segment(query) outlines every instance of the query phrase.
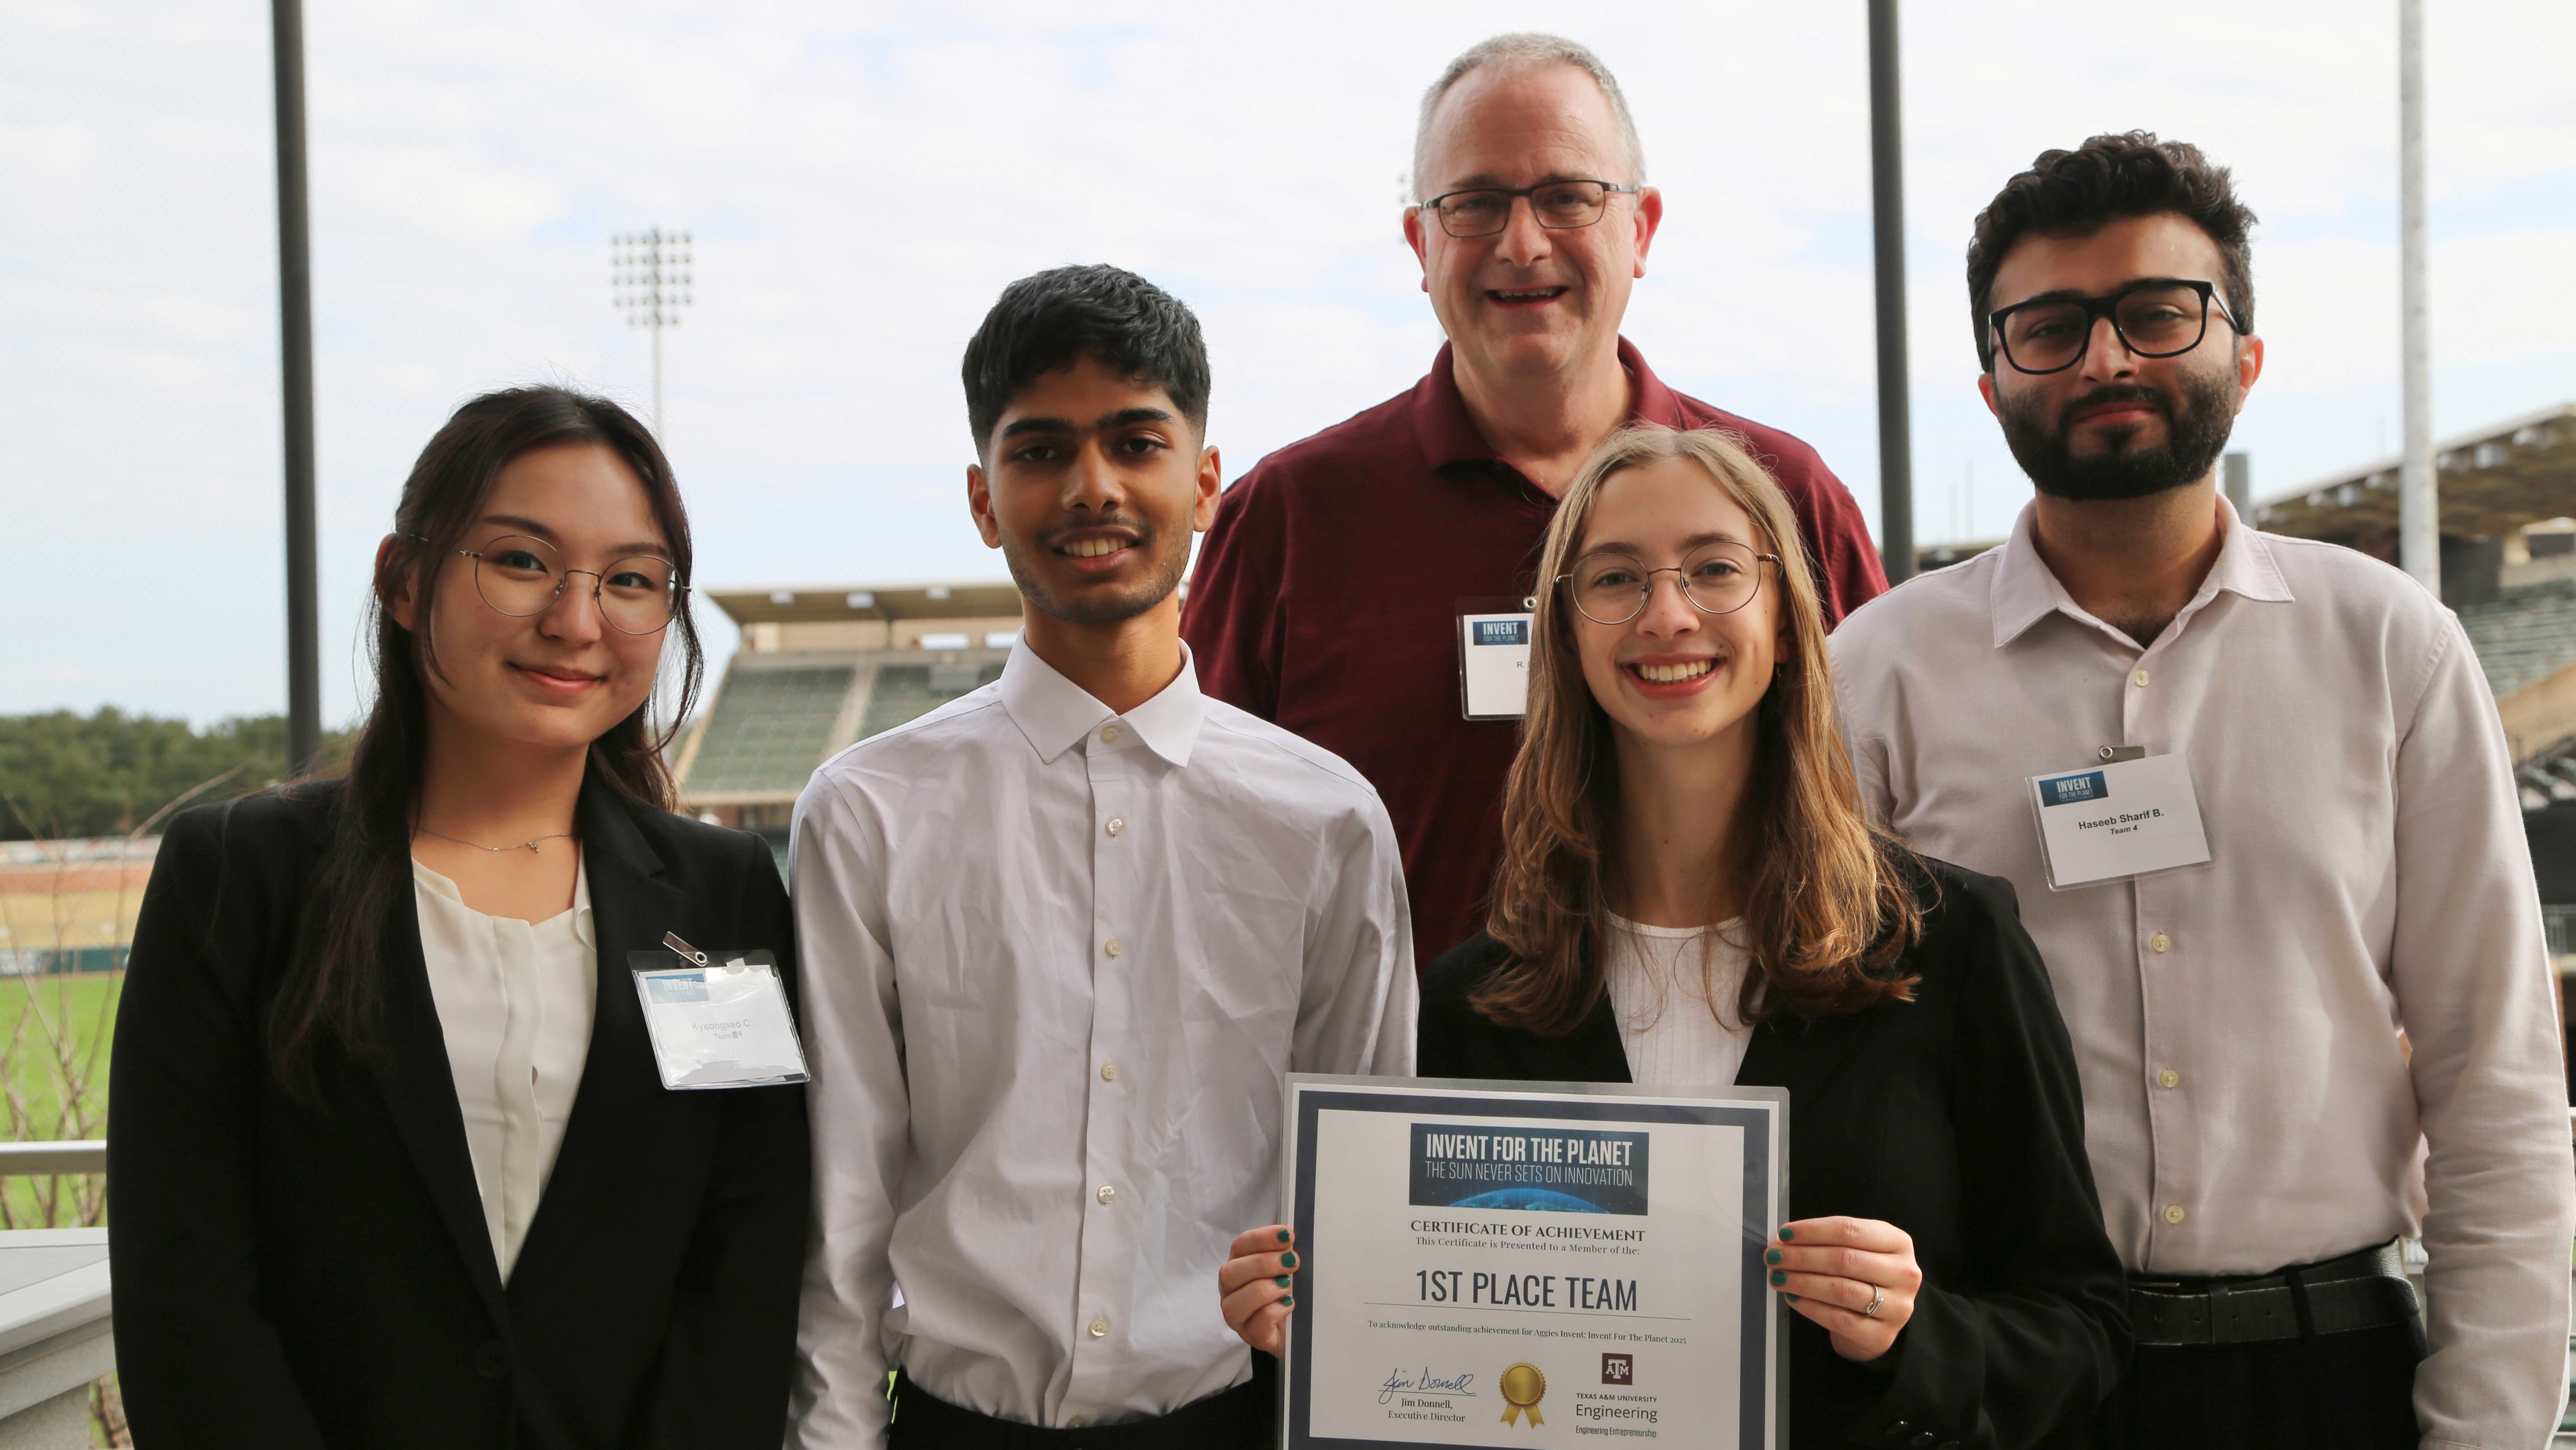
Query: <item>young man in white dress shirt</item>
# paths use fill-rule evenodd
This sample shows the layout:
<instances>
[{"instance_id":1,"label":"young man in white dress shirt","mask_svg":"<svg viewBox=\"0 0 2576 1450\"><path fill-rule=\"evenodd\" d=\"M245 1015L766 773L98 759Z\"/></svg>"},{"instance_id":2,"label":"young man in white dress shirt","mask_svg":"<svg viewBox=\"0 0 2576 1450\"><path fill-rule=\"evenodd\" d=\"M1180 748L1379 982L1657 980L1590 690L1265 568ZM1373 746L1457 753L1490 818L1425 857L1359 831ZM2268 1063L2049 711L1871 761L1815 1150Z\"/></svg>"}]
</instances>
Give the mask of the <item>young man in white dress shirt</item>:
<instances>
[{"instance_id":1,"label":"young man in white dress shirt","mask_svg":"<svg viewBox=\"0 0 2576 1450\"><path fill-rule=\"evenodd\" d=\"M2214 467L2265 355L2253 326L2248 210L2197 149L2134 132L2043 154L1979 216L1968 268L1985 397L2037 493L2004 547L1906 584L1854 614L1832 639L1848 737L1872 809L1919 850L2013 880L2075 1042L2086 1100L2088 1145L2110 1233L2132 1273L2133 1369L2104 1408L2097 1443L2118 1447L2541 1447L2557 1422L2566 1382L2572 1168L2554 993L2506 742L2487 686L2456 618L2404 574L2351 549L2257 532L2218 496ZM2082 793L2127 793L2067 817L2100 820L2179 791L2197 798L2208 862L2053 890L2032 777L2099 769ZM2425 1241L2430 1340L2391 1246L2402 1235ZM2129 753L2180 760L2184 784L2139 786ZM2078 850L2050 838L2060 879L2085 876Z\"/></svg>"},{"instance_id":2,"label":"young man in white dress shirt","mask_svg":"<svg viewBox=\"0 0 2576 1450\"><path fill-rule=\"evenodd\" d=\"M1283 1072L1408 1073L1413 1059L1416 994L1400 855L1377 793L1336 756L1200 692L1178 630L1176 587L1221 489L1218 452L1203 441L1210 376L1197 319L1172 297L1127 272L1090 265L1053 270L1009 286L967 348L963 372L979 462L967 470L967 501L987 546L1000 548L1027 605L1024 632L999 681L843 752L818 770L796 809L791 868L805 978L817 1228L806 1277L791 1444L811 1450L1079 1446L1108 1450L1261 1443L1271 1432L1271 1392L1205 1292L1239 1225L1277 1217Z\"/></svg>"}]
</instances>

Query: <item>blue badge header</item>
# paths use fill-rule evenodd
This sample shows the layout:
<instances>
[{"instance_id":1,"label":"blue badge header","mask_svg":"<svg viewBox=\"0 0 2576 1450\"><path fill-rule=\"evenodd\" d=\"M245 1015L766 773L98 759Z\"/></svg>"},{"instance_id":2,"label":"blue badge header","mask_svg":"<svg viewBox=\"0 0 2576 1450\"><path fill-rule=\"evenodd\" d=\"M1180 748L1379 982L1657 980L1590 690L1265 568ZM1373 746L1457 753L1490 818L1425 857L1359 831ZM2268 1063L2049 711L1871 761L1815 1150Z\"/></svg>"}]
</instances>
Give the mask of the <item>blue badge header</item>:
<instances>
[{"instance_id":1,"label":"blue badge header","mask_svg":"<svg viewBox=\"0 0 2576 1450\"><path fill-rule=\"evenodd\" d=\"M1411 1204L1421 1206L1639 1215L1647 1212L1649 1134L1640 1131L1447 1125L1415 1122L1411 1127Z\"/></svg>"},{"instance_id":2,"label":"blue badge header","mask_svg":"<svg viewBox=\"0 0 2576 1450\"><path fill-rule=\"evenodd\" d=\"M2039 782L2042 807L2076 804L2094 804L2107 799L2107 784L2104 772L2096 770L2077 774L2044 779Z\"/></svg>"},{"instance_id":3,"label":"blue badge header","mask_svg":"<svg viewBox=\"0 0 2576 1450\"><path fill-rule=\"evenodd\" d=\"M1529 642L1529 624L1527 620L1509 619L1505 620L1480 620L1473 623L1473 642L1478 645L1526 646Z\"/></svg>"}]
</instances>

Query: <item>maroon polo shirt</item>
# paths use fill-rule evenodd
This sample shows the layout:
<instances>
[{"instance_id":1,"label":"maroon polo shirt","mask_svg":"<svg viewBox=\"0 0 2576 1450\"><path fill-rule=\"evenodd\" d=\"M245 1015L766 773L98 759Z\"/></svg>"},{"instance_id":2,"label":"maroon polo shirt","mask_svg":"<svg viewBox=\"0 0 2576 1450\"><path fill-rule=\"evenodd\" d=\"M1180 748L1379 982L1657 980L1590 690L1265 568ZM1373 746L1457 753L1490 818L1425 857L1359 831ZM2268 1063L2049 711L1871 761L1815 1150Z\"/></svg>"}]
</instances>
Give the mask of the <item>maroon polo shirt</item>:
<instances>
[{"instance_id":1,"label":"maroon polo shirt","mask_svg":"<svg viewBox=\"0 0 2576 1450\"><path fill-rule=\"evenodd\" d=\"M1512 608L1533 590L1541 542L1557 503L1483 442L1457 388L1447 345L1414 389L1267 457L1226 491L1196 564L1182 624L1205 692L1273 721L1351 762L1381 793L1403 851L1419 967L1481 927L1500 850L1500 799L1519 735L1517 722L1462 719L1456 618L1463 608ZM1624 338L1618 353L1633 382L1634 417L1678 427L1721 426L1747 436L1794 506L1830 624L1887 588L1881 565L1852 496L1806 443L1668 389Z\"/></svg>"}]
</instances>

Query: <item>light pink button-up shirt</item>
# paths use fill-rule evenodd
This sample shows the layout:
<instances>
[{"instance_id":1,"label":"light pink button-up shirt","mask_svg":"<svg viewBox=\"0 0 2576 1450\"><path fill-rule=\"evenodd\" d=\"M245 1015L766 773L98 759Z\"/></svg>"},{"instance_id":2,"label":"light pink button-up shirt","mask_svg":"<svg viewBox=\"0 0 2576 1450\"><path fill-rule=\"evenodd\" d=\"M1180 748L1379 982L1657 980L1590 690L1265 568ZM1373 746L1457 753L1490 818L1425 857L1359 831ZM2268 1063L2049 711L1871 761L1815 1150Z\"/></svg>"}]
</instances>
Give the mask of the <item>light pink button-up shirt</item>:
<instances>
[{"instance_id":1,"label":"light pink button-up shirt","mask_svg":"<svg viewBox=\"0 0 2576 1450\"><path fill-rule=\"evenodd\" d=\"M2197 594L2148 648L2081 609L2039 558L2025 513L2005 547L1909 582L1853 614L1832 638L1845 729L1868 808L1920 851L2015 882L2025 923L2045 956L2079 1058L2091 1157L2111 1238L2132 1270L2152 1274L2259 1273L2419 1234L2427 1245L2432 1357L2419 1374L2416 1404L2430 1443L2544 1445L2564 1393L2570 1250L2576 1203L2555 993L2505 739L2490 692L2456 618L2404 575L2353 550L2244 528L2220 502L2226 542ZM2207 829L2211 864L2058 892L2048 886L2027 777L2097 764L2104 745L2186 757Z\"/></svg>"}]
</instances>

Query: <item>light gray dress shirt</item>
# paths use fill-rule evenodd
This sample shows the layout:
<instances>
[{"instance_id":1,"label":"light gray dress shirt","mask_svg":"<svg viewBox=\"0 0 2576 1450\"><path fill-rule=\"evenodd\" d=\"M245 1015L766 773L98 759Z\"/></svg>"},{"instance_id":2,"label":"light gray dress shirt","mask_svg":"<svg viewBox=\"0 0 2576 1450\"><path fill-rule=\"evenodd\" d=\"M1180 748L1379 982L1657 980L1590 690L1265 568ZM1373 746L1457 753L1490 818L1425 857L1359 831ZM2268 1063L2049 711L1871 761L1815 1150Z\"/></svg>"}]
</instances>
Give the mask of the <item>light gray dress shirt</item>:
<instances>
[{"instance_id":1,"label":"light gray dress shirt","mask_svg":"<svg viewBox=\"0 0 2576 1450\"><path fill-rule=\"evenodd\" d=\"M2005 546L1903 585L1851 615L1831 641L1845 727L1865 800L1875 815L1924 853L2013 881L2079 1057L2090 1153L2111 1238L2134 1273L2260 1273L2420 1234L2427 1246L2430 1349L2415 1394L2428 1445L2543 1446L2565 1391L2572 1196L2569 1128L2554 985L2506 742L2493 700L2458 620L2408 577L2351 549L2245 528L2221 500L2222 551L2197 593L2149 648L2079 608L2036 553L2027 509ZM2027 777L2093 765L2106 744L2186 757L2207 831L2211 864L2063 891L2048 886Z\"/></svg>"},{"instance_id":2,"label":"light gray dress shirt","mask_svg":"<svg viewBox=\"0 0 2576 1450\"><path fill-rule=\"evenodd\" d=\"M1214 1276L1237 1232L1279 1219L1284 1072L1410 1073L1418 1001L1400 856L1386 812L1366 780L1330 753L1198 691L1192 666L1145 705L1117 716L1022 646L996 682L839 754L817 771L797 807L791 856L809 1059L817 1226L805 1282L790 1445L855 1450L883 1442L885 1371L899 1364L932 1395L987 1415L1061 1428L1163 1415L1249 1377L1248 1353L1220 1317Z\"/></svg>"}]
</instances>

